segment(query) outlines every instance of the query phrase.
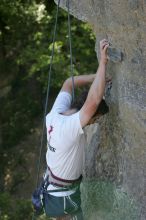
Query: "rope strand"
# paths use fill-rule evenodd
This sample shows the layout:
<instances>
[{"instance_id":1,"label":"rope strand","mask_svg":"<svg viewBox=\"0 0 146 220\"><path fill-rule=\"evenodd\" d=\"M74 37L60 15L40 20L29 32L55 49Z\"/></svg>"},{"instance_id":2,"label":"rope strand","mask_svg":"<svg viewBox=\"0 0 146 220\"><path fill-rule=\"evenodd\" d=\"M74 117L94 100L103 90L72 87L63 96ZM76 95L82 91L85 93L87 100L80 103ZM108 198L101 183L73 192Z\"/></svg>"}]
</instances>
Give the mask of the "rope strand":
<instances>
[{"instance_id":1,"label":"rope strand","mask_svg":"<svg viewBox=\"0 0 146 220\"><path fill-rule=\"evenodd\" d=\"M70 3L69 5L70 1L69 3L70 0L67 0L68 15L68 29L69 39L70 53L70 72L72 80L72 102L74 102L75 96L75 89L74 82L73 67L73 63L72 48L72 41L71 32L71 28L70 13Z\"/></svg>"}]
</instances>

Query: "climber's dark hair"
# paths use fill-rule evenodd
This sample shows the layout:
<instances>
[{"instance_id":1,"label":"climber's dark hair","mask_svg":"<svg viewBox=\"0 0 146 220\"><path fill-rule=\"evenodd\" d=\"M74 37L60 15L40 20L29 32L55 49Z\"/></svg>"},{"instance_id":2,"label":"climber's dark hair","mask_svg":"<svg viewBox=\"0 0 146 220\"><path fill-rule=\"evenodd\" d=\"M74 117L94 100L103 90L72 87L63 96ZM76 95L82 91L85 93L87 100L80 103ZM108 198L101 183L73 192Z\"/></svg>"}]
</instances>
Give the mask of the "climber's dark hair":
<instances>
[{"instance_id":1,"label":"climber's dark hair","mask_svg":"<svg viewBox=\"0 0 146 220\"><path fill-rule=\"evenodd\" d=\"M89 88L84 89L79 95L77 99L76 97L76 100L72 103L71 108L74 108L78 110L79 111L81 109L85 102L88 94ZM101 115L103 115L109 112L109 108L104 99L102 99L93 117L98 114Z\"/></svg>"}]
</instances>

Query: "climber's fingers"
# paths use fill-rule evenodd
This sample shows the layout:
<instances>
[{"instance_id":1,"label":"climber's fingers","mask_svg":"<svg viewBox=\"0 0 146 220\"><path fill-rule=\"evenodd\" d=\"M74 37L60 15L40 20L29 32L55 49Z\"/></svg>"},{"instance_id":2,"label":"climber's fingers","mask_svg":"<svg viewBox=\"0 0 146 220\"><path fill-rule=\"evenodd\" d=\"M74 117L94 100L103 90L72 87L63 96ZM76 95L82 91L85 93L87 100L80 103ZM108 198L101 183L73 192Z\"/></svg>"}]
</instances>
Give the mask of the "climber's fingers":
<instances>
[{"instance_id":1,"label":"climber's fingers","mask_svg":"<svg viewBox=\"0 0 146 220\"><path fill-rule=\"evenodd\" d=\"M104 39L100 41L100 48L102 51L105 47L106 46L107 48L107 44L109 47L109 43L107 39Z\"/></svg>"},{"instance_id":2,"label":"climber's fingers","mask_svg":"<svg viewBox=\"0 0 146 220\"><path fill-rule=\"evenodd\" d=\"M109 47L109 43L108 40L104 39L100 41L100 53L102 62L106 64L108 60L107 53L107 48Z\"/></svg>"},{"instance_id":3,"label":"climber's fingers","mask_svg":"<svg viewBox=\"0 0 146 220\"><path fill-rule=\"evenodd\" d=\"M103 51L106 52L108 47L109 47L109 43L106 43L103 48Z\"/></svg>"}]
</instances>

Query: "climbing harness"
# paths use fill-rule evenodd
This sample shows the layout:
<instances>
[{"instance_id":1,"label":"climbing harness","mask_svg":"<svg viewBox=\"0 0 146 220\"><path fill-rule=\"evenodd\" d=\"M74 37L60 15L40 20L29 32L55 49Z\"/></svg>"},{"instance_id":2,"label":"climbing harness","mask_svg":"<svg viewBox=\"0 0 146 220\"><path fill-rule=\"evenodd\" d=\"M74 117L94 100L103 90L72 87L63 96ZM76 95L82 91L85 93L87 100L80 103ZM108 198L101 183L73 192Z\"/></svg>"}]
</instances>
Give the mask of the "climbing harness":
<instances>
[{"instance_id":1,"label":"climbing harness","mask_svg":"<svg viewBox=\"0 0 146 220\"><path fill-rule=\"evenodd\" d=\"M53 174L49 167L48 167L40 185L34 192L32 196L32 202L34 206L36 216L37 216L45 212L47 216L53 217L57 217L73 213L81 209L80 206L80 190L79 188L82 177L79 178L75 180L65 180L57 177L53 175ZM57 197L50 194L50 193L59 192L69 192L72 190L73 192L71 196L74 201L70 203L70 198L68 201L69 196ZM54 186L55 186L56 189L52 190L48 189L48 188L50 184ZM64 201L65 199L65 208L63 204L64 202ZM73 204L73 202L75 204L75 208ZM67 210L71 210L67 212Z\"/></svg>"},{"instance_id":2,"label":"climbing harness","mask_svg":"<svg viewBox=\"0 0 146 220\"><path fill-rule=\"evenodd\" d=\"M48 175L49 179L49 183L56 186L69 188L73 188L77 185L79 185L82 179L82 176L81 176L77 179L72 180L68 180L60 178L54 175L51 170L50 167L47 167L46 174L47 177Z\"/></svg>"},{"instance_id":3,"label":"climbing harness","mask_svg":"<svg viewBox=\"0 0 146 220\"><path fill-rule=\"evenodd\" d=\"M35 220L38 213L42 212L43 207L42 204L42 197L45 190L46 192L46 188L44 187L46 183L46 179L42 181L42 182L39 187L40 168L42 157L42 151L44 143L45 127L46 118L48 103L49 96L50 90L50 86L51 76L52 66L54 55L54 48L56 36L58 19L58 15L60 3L60 0L58 0L57 8L56 13L54 29L53 33L52 48L50 63L50 66L48 76L48 83L46 97L44 112L43 123L41 139L38 164L37 170L36 189L33 194L32 199L33 204L36 211L37 212L33 214L32 219L33 220ZM69 0L67 0L68 16L68 32L69 38L70 56L70 69L72 81L72 100L73 102L75 98L74 83L73 68L72 53L72 48L71 31L70 12ZM54 193L57 190L53 190ZM62 188L61 192L63 190Z\"/></svg>"}]
</instances>

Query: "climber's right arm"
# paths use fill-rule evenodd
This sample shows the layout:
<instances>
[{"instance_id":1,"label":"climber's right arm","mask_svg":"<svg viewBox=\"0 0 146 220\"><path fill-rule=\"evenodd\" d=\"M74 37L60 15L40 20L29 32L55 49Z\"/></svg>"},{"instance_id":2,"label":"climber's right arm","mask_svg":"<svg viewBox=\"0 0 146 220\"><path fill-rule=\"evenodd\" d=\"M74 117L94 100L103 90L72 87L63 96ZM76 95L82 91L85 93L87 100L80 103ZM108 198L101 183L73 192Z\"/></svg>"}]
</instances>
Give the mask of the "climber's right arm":
<instances>
[{"instance_id":1,"label":"climber's right arm","mask_svg":"<svg viewBox=\"0 0 146 220\"><path fill-rule=\"evenodd\" d=\"M89 121L92 117L96 111L98 106L102 99L104 94L106 79L105 80L106 66L108 60L107 57L107 49L109 45L109 43L108 41L104 39L105 40L100 41L100 54L101 56L98 69L94 80L91 86L86 100L83 106L80 111L80 116L81 126L83 127L87 125Z\"/></svg>"}]
</instances>

